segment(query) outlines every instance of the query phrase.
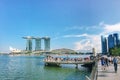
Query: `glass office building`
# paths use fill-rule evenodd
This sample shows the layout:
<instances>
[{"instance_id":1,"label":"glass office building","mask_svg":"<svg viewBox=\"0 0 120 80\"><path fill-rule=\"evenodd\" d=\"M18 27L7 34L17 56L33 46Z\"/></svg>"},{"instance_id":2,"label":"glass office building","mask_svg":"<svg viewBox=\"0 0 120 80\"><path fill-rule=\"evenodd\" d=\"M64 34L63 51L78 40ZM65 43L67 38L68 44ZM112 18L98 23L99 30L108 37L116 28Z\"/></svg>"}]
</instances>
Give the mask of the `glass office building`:
<instances>
[{"instance_id":1,"label":"glass office building","mask_svg":"<svg viewBox=\"0 0 120 80\"><path fill-rule=\"evenodd\" d=\"M113 34L114 38L114 44L115 46L119 46L119 37L117 33L115 33Z\"/></svg>"},{"instance_id":2,"label":"glass office building","mask_svg":"<svg viewBox=\"0 0 120 80\"><path fill-rule=\"evenodd\" d=\"M103 54L108 53L110 53L110 49L114 48L115 47L119 47L120 46L120 42L119 37L117 33L112 34L108 35L108 37L106 38L102 36L101 35L101 40L102 52Z\"/></svg>"},{"instance_id":3,"label":"glass office building","mask_svg":"<svg viewBox=\"0 0 120 80\"><path fill-rule=\"evenodd\" d=\"M107 52L107 39L105 37L101 36L101 40L102 50L102 54L107 54L108 50Z\"/></svg>"},{"instance_id":4,"label":"glass office building","mask_svg":"<svg viewBox=\"0 0 120 80\"><path fill-rule=\"evenodd\" d=\"M108 49L113 48L114 48L115 44L114 36L111 34L108 36Z\"/></svg>"}]
</instances>

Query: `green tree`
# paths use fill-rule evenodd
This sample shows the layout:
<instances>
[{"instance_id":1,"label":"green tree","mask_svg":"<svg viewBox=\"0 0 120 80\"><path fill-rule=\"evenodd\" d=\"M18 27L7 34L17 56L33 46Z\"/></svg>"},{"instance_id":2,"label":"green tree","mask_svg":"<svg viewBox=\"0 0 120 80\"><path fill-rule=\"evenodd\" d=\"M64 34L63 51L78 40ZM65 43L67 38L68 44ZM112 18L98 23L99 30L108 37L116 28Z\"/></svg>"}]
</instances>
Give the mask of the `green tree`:
<instances>
[{"instance_id":1,"label":"green tree","mask_svg":"<svg viewBox=\"0 0 120 80\"><path fill-rule=\"evenodd\" d=\"M118 47L114 47L116 48L111 49L111 52L113 56L120 56L120 48Z\"/></svg>"}]
</instances>

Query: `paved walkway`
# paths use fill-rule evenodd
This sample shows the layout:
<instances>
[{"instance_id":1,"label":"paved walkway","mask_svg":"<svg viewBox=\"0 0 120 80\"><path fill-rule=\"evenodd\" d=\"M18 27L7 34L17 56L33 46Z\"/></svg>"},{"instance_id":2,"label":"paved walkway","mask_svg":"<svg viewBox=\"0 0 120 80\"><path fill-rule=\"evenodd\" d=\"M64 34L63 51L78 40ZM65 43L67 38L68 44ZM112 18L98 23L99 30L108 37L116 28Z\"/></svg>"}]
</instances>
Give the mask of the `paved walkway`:
<instances>
[{"instance_id":1,"label":"paved walkway","mask_svg":"<svg viewBox=\"0 0 120 80\"><path fill-rule=\"evenodd\" d=\"M118 69L117 73L115 73L113 64L112 63L109 67L105 68L107 69L103 71L101 68L102 68L100 64L100 63L99 61L98 68L98 76L97 80L120 80L120 64L118 64Z\"/></svg>"}]
</instances>

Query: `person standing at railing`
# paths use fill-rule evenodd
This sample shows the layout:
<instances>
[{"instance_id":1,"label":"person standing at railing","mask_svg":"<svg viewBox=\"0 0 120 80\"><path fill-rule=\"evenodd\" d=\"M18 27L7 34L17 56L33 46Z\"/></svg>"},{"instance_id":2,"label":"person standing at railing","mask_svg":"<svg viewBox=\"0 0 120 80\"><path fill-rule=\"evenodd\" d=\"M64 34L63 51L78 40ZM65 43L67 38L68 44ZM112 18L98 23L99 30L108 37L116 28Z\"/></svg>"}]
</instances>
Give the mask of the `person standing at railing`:
<instances>
[{"instance_id":1,"label":"person standing at railing","mask_svg":"<svg viewBox=\"0 0 120 80\"><path fill-rule=\"evenodd\" d=\"M115 73L117 73L118 61L116 57L114 57L113 60L114 67Z\"/></svg>"}]
</instances>

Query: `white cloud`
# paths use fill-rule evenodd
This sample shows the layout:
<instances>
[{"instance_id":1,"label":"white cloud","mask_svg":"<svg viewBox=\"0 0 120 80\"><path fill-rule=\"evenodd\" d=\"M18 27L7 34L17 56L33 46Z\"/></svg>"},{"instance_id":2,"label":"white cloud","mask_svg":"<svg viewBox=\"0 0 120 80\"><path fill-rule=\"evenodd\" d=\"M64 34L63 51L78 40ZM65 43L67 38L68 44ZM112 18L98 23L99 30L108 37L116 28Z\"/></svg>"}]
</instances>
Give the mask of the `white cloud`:
<instances>
[{"instance_id":1,"label":"white cloud","mask_svg":"<svg viewBox=\"0 0 120 80\"><path fill-rule=\"evenodd\" d=\"M65 38L74 37L85 37L89 36L85 33L86 34L82 34L74 35L66 35L62 36Z\"/></svg>"},{"instance_id":2,"label":"white cloud","mask_svg":"<svg viewBox=\"0 0 120 80\"><path fill-rule=\"evenodd\" d=\"M118 24L110 25L106 24L104 28L107 33L112 32L120 32L120 23L116 23Z\"/></svg>"},{"instance_id":3,"label":"white cloud","mask_svg":"<svg viewBox=\"0 0 120 80\"><path fill-rule=\"evenodd\" d=\"M120 23L116 23L118 24L113 24L111 25L107 24L103 24L103 32L101 32L101 35L106 35L114 33L118 32L116 33L120 33Z\"/></svg>"},{"instance_id":4,"label":"white cloud","mask_svg":"<svg viewBox=\"0 0 120 80\"><path fill-rule=\"evenodd\" d=\"M101 30L102 31L96 34L94 32L91 34L87 34L86 32L83 34L79 34L65 35L60 38L80 38L80 40L72 43L74 43L74 50L81 51L87 51L85 52L90 51L92 51L92 48L95 48L96 52L101 52L101 35L105 36L110 34L113 33L118 32L116 33L120 34L120 23L109 25L111 24L106 24L103 22L101 22L97 25L95 25L87 27L82 27L84 26L80 27L76 26L68 28L66 29L69 30L75 30L75 29L79 30L83 30L83 31L87 29L88 27L88 30L94 29L94 30L98 31L100 28Z\"/></svg>"},{"instance_id":5,"label":"white cloud","mask_svg":"<svg viewBox=\"0 0 120 80\"><path fill-rule=\"evenodd\" d=\"M82 40L78 42L75 42L75 50L85 51L90 50L91 46L92 47L91 43L92 42L87 39L84 40Z\"/></svg>"},{"instance_id":6,"label":"white cloud","mask_svg":"<svg viewBox=\"0 0 120 80\"><path fill-rule=\"evenodd\" d=\"M82 35L88 35L83 37L88 37L87 38L87 40L81 40L74 43L75 45L75 49L74 47L75 50L84 51L88 50L88 52L90 48L92 51L93 46L96 50L96 52L101 52L101 35L105 35L105 36L110 34L113 33L117 32L119 35L120 31L120 23L114 24L113 25L105 24L106 23L102 22L100 23L98 24L100 25L92 27L95 29L95 27L100 27L104 30L97 35L97 34L92 35L86 34L79 34ZM78 37L82 37L83 36L80 36Z\"/></svg>"},{"instance_id":7,"label":"white cloud","mask_svg":"<svg viewBox=\"0 0 120 80\"><path fill-rule=\"evenodd\" d=\"M88 39L81 40L77 42L74 43L75 47L74 46L74 50L81 51L87 51L85 52L89 51L92 51L92 48L95 48L96 50L96 52L100 52L101 50L100 46L101 48L100 43L100 36L98 35L88 35L86 38Z\"/></svg>"},{"instance_id":8,"label":"white cloud","mask_svg":"<svg viewBox=\"0 0 120 80\"><path fill-rule=\"evenodd\" d=\"M104 23L103 21L101 22L97 25L89 26L79 26L67 27L66 26L65 31L76 30L83 30L86 31L84 30L88 31L94 29L100 29L102 25L103 27Z\"/></svg>"},{"instance_id":9,"label":"white cloud","mask_svg":"<svg viewBox=\"0 0 120 80\"><path fill-rule=\"evenodd\" d=\"M81 26L74 26L72 27L67 27L66 26L65 31L72 30L83 30L85 28Z\"/></svg>"}]
</instances>

